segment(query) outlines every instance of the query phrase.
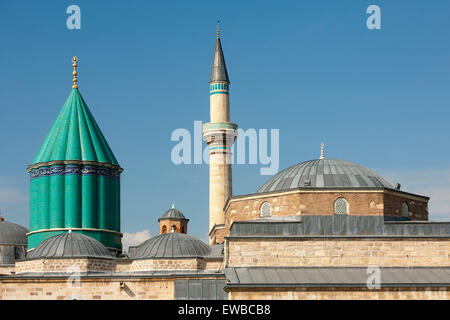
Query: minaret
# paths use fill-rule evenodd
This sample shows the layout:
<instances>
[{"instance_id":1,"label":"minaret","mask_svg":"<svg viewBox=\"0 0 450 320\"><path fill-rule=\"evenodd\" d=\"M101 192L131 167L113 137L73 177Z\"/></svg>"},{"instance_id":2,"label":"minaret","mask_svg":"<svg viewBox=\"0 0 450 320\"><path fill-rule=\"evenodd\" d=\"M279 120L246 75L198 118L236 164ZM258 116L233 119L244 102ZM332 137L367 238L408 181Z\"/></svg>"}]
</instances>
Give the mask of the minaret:
<instances>
[{"instance_id":1,"label":"minaret","mask_svg":"<svg viewBox=\"0 0 450 320\"><path fill-rule=\"evenodd\" d=\"M219 29L217 25L217 36L213 63L210 81L210 122L203 125L203 137L210 148L210 180L209 203L209 225L210 241L215 242L215 237L213 233L224 226L225 218L223 209L227 200L232 194L232 179L231 158L232 160L231 148L237 135L237 125L230 122L229 80L219 35Z\"/></svg>"}]
</instances>

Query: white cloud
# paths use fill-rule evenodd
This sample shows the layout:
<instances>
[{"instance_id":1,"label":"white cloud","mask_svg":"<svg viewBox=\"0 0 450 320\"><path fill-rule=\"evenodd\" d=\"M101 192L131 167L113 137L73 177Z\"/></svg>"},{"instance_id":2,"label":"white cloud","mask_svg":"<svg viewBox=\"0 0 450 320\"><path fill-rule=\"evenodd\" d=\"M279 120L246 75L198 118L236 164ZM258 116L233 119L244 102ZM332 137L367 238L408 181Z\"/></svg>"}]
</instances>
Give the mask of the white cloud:
<instances>
[{"instance_id":1,"label":"white cloud","mask_svg":"<svg viewBox=\"0 0 450 320\"><path fill-rule=\"evenodd\" d=\"M148 230L143 230L135 233L124 233L122 239L123 251L128 251L129 246L133 246L138 245L150 238L150 231Z\"/></svg>"},{"instance_id":2,"label":"white cloud","mask_svg":"<svg viewBox=\"0 0 450 320\"><path fill-rule=\"evenodd\" d=\"M393 184L399 182L401 185L401 190L430 197L429 205L430 221L450 221L450 169L421 169L423 170L411 171L388 172L380 173L380 174Z\"/></svg>"}]
</instances>

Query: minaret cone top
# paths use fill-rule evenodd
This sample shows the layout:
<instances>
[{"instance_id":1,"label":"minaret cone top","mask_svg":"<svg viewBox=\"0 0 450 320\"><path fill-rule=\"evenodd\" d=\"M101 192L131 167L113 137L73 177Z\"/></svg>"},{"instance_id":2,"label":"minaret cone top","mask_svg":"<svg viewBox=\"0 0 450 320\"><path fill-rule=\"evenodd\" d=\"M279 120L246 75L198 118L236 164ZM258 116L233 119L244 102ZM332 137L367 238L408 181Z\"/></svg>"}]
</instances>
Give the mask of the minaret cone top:
<instances>
[{"instance_id":1,"label":"minaret cone top","mask_svg":"<svg viewBox=\"0 0 450 320\"><path fill-rule=\"evenodd\" d=\"M210 80L210 83L217 82L230 82L229 79L226 66L223 52L220 39L219 36L216 41L216 45L215 50L213 63Z\"/></svg>"}]
</instances>

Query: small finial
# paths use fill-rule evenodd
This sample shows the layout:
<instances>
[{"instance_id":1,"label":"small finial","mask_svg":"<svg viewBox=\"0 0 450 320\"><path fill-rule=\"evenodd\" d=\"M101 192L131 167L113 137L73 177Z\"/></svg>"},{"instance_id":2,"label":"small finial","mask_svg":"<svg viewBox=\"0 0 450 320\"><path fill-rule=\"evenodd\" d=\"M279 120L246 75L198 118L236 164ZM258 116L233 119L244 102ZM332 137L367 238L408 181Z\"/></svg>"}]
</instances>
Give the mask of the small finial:
<instances>
[{"instance_id":1,"label":"small finial","mask_svg":"<svg viewBox=\"0 0 450 320\"><path fill-rule=\"evenodd\" d=\"M73 65L73 85L72 87L73 89L78 88L77 83L77 65L78 59L75 55L72 59Z\"/></svg>"},{"instance_id":2,"label":"small finial","mask_svg":"<svg viewBox=\"0 0 450 320\"><path fill-rule=\"evenodd\" d=\"M219 39L219 20L217 20L217 39Z\"/></svg>"},{"instance_id":3,"label":"small finial","mask_svg":"<svg viewBox=\"0 0 450 320\"><path fill-rule=\"evenodd\" d=\"M176 208L175 207L173 202L172 205L172 209Z\"/></svg>"},{"instance_id":4,"label":"small finial","mask_svg":"<svg viewBox=\"0 0 450 320\"><path fill-rule=\"evenodd\" d=\"M321 152L320 159L324 159L324 143L321 143Z\"/></svg>"}]
</instances>

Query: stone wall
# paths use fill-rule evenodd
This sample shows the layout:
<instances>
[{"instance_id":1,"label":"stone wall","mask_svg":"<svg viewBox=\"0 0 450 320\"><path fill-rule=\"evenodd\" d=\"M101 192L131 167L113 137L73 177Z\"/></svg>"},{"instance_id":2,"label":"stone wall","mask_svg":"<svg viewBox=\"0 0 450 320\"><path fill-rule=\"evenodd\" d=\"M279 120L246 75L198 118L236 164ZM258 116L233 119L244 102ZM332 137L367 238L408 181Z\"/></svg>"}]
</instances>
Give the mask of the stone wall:
<instances>
[{"instance_id":1,"label":"stone wall","mask_svg":"<svg viewBox=\"0 0 450 320\"><path fill-rule=\"evenodd\" d=\"M224 238L229 234L227 234L229 230L225 228L217 228L213 230L212 235L210 238L210 243L211 245L219 243L220 244L224 242Z\"/></svg>"},{"instance_id":2,"label":"stone wall","mask_svg":"<svg viewBox=\"0 0 450 320\"><path fill-rule=\"evenodd\" d=\"M233 238L226 241L225 262L227 267L266 266L315 266L326 267L363 266L376 265L381 267L396 266L450 266L450 239L402 238L372 237L337 238L326 237L322 238L296 238L292 239L280 238L255 238L251 239Z\"/></svg>"},{"instance_id":3,"label":"stone wall","mask_svg":"<svg viewBox=\"0 0 450 320\"><path fill-rule=\"evenodd\" d=\"M0 279L0 299L8 300L27 299L46 299L57 300L70 299L68 300L79 299L108 300L137 299L143 300L148 299L173 299L174 296L173 279L147 279L143 278L131 279L119 279L103 278L89 279L81 278L80 282L67 282L67 279L17 279L13 280L7 279ZM119 286L122 281L124 283L123 287Z\"/></svg>"},{"instance_id":4,"label":"stone wall","mask_svg":"<svg viewBox=\"0 0 450 320\"><path fill-rule=\"evenodd\" d=\"M238 300L246 299L247 300L300 300L305 299L314 300L318 299L329 300L374 300L378 299L408 300L421 299L446 300L450 299L449 291L449 287L440 288L413 287L409 288L383 288L370 290L365 288L364 289L352 288L230 288L228 293L229 299Z\"/></svg>"},{"instance_id":5,"label":"stone wall","mask_svg":"<svg viewBox=\"0 0 450 320\"><path fill-rule=\"evenodd\" d=\"M200 262L200 269L205 270L218 270L222 269L223 263L223 259L217 259L213 260L207 259L202 259Z\"/></svg>"},{"instance_id":6,"label":"stone wall","mask_svg":"<svg viewBox=\"0 0 450 320\"><path fill-rule=\"evenodd\" d=\"M67 258L61 259L56 258L52 259L45 259L25 260L16 262L15 271L18 274L29 272L75 272L75 270L79 270L79 272L112 272L114 269L114 261L110 259L82 258L75 258L71 259Z\"/></svg>"},{"instance_id":7,"label":"stone wall","mask_svg":"<svg viewBox=\"0 0 450 320\"><path fill-rule=\"evenodd\" d=\"M10 275L11 273L15 271L15 266L13 265L0 265L0 275Z\"/></svg>"},{"instance_id":8,"label":"stone wall","mask_svg":"<svg viewBox=\"0 0 450 320\"><path fill-rule=\"evenodd\" d=\"M199 269L199 262L194 258L188 258L186 259L141 259L132 261L129 270L132 272L146 271L161 270L195 270Z\"/></svg>"},{"instance_id":9,"label":"stone wall","mask_svg":"<svg viewBox=\"0 0 450 320\"><path fill-rule=\"evenodd\" d=\"M74 272L74 270L79 270L79 272L128 272L178 270L218 270L223 263L222 259L187 258L181 259L155 259L123 260L101 259L87 258L67 259L47 259L25 260L17 262L15 268L10 266L9 269L4 268L0 268L0 274L12 274L9 272L14 271L18 274L33 272Z\"/></svg>"},{"instance_id":10,"label":"stone wall","mask_svg":"<svg viewBox=\"0 0 450 320\"><path fill-rule=\"evenodd\" d=\"M144 259L134 260L130 263L128 268L124 265L120 267L120 271L127 271L134 272L145 271L168 270L190 270L194 271L201 270L218 270L223 263L223 259L210 259L190 258L186 258L182 259L178 258L179 259Z\"/></svg>"},{"instance_id":11,"label":"stone wall","mask_svg":"<svg viewBox=\"0 0 450 320\"><path fill-rule=\"evenodd\" d=\"M117 259L119 260L115 260L114 271L117 272L128 272L130 271L130 267L133 260L129 259Z\"/></svg>"}]
</instances>

